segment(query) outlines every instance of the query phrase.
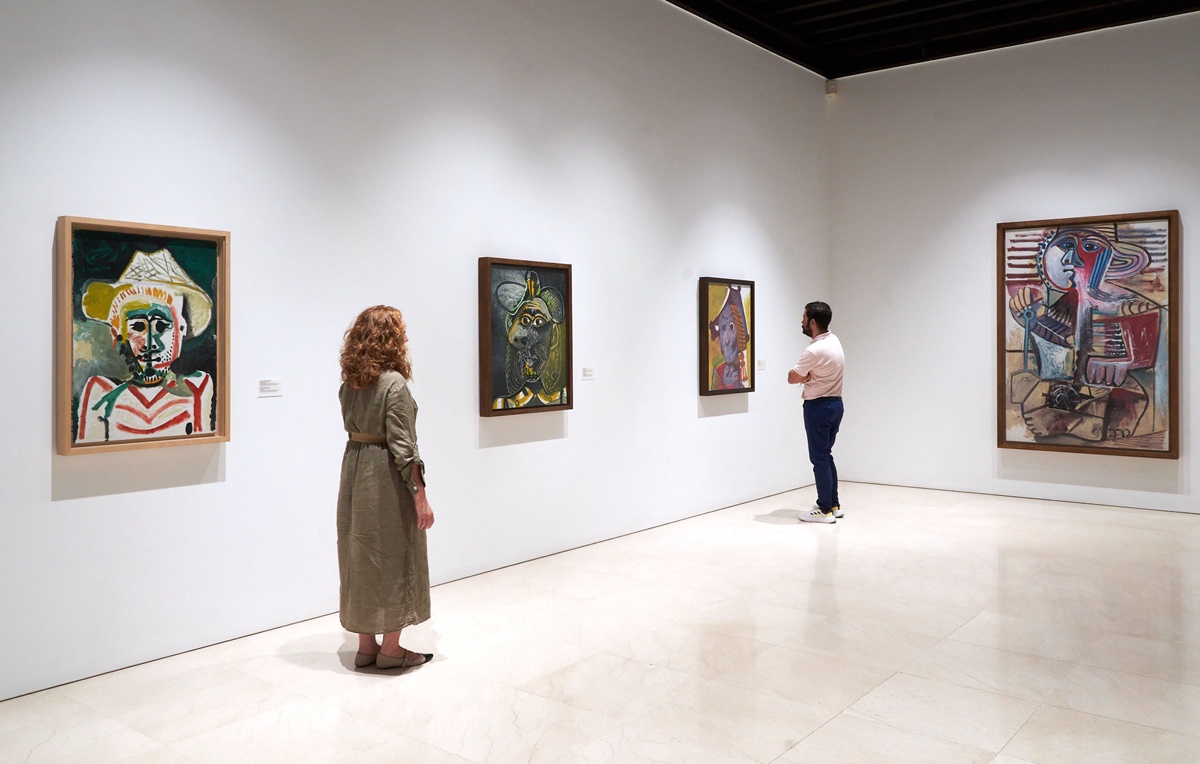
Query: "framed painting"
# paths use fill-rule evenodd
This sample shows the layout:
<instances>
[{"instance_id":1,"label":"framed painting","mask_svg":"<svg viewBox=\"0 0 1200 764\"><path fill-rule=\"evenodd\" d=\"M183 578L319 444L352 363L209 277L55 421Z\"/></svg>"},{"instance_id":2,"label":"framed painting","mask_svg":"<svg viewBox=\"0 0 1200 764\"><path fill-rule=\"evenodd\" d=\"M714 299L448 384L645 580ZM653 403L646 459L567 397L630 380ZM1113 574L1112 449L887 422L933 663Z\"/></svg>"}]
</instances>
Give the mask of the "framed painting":
<instances>
[{"instance_id":1,"label":"framed painting","mask_svg":"<svg viewBox=\"0 0 1200 764\"><path fill-rule=\"evenodd\" d=\"M702 277L699 281L699 392L701 396L751 392L755 390L754 361L754 281Z\"/></svg>"},{"instance_id":2,"label":"framed painting","mask_svg":"<svg viewBox=\"0 0 1200 764\"><path fill-rule=\"evenodd\" d=\"M57 231L56 296L56 436L58 453L65 455L228 441L229 437L228 395L229 385L229 232L60 216Z\"/></svg>"},{"instance_id":3,"label":"framed painting","mask_svg":"<svg viewBox=\"0 0 1200 764\"><path fill-rule=\"evenodd\" d=\"M572 409L572 312L571 265L484 257L479 259L479 291L480 415L486 417L555 410Z\"/></svg>"},{"instance_id":4,"label":"framed painting","mask_svg":"<svg viewBox=\"0 0 1200 764\"><path fill-rule=\"evenodd\" d=\"M998 328L998 446L1007 448L1176 459L1179 455L1180 223L1177 210L1133 214L998 224L997 324Z\"/></svg>"}]
</instances>

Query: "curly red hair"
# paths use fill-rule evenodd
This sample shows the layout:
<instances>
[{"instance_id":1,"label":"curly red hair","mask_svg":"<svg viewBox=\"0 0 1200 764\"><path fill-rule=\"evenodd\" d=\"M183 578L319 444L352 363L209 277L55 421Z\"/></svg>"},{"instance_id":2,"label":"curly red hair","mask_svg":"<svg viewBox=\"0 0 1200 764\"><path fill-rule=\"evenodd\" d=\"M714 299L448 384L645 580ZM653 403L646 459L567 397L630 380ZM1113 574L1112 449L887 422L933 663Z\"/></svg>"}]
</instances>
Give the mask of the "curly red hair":
<instances>
[{"instance_id":1,"label":"curly red hair","mask_svg":"<svg viewBox=\"0 0 1200 764\"><path fill-rule=\"evenodd\" d=\"M340 356L342 381L354 389L363 389L373 384L384 371L395 370L407 379L411 379L411 364L409 356L405 323L399 310L390 306L378 305L363 310L345 334Z\"/></svg>"}]
</instances>

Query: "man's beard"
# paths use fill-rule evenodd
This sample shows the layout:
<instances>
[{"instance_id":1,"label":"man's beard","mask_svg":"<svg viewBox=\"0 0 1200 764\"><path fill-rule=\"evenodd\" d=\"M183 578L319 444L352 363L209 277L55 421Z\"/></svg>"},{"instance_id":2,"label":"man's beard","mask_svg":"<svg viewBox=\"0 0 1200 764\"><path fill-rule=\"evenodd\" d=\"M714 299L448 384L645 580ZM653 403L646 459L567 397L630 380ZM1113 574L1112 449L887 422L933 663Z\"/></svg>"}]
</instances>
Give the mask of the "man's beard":
<instances>
[{"instance_id":1,"label":"man's beard","mask_svg":"<svg viewBox=\"0 0 1200 764\"><path fill-rule=\"evenodd\" d=\"M134 381L143 384L158 384L166 377L168 369L160 369L154 366L152 359L144 360L135 356L128 344L121 344L121 351L132 374ZM159 355L155 354L150 358L157 359Z\"/></svg>"}]
</instances>

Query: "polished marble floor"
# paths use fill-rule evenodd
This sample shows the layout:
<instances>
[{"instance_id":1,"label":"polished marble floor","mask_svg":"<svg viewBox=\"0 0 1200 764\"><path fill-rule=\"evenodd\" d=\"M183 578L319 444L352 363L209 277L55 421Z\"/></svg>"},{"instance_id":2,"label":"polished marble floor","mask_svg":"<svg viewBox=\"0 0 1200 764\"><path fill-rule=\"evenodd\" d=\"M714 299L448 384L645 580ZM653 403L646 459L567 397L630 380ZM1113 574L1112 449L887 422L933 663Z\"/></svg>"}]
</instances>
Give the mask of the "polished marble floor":
<instances>
[{"instance_id":1,"label":"polished marble floor","mask_svg":"<svg viewBox=\"0 0 1200 764\"><path fill-rule=\"evenodd\" d=\"M400 762L404 764L650 762L807 764L1200 762L1200 516L867 485L844 485L845 518L834 525L797 524L796 514L811 505L811 489L784 494L434 588L432 622L412 630L407 645L438 655L432 663L403 674L352 670L354 641L328 616L0 703L0 762Z\"/></svg>"}]
</instances>

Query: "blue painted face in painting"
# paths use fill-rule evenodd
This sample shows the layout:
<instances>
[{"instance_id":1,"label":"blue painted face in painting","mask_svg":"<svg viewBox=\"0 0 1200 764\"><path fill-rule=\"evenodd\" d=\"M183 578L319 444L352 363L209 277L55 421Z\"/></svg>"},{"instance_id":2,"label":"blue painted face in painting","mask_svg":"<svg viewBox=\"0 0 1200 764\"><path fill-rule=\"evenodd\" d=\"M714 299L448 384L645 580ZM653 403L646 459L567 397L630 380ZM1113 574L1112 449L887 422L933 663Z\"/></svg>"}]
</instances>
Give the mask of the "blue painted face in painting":
<instances>
[{"instance_id":1,"label":"blue painted face in painting","mask_svg":"<svg viewBox=\"0 0 1200 764\"><path fill-rule=\"evenodd\" d=\"M1099 292L1112 258L1112 247L1101 235L1086 231L1070 231L1059 235L1051 244L1062 253L1058 259L1061 268L1058 287L1065 289L1071 287L1077 288L1085 287L1091 292Z\"/></svg>"}]
</instances>

